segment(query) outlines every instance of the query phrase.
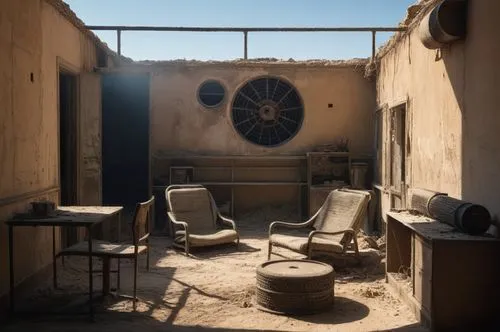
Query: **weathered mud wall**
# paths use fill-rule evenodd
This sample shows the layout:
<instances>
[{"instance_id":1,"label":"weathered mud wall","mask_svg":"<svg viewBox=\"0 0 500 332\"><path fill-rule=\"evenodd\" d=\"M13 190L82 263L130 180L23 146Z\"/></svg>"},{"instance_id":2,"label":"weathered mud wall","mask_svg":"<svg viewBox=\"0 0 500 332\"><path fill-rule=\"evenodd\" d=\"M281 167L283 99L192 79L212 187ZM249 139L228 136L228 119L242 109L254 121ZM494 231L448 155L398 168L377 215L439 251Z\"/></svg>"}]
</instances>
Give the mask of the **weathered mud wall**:
<instances>
[{"instance_id":1,"label":"weathered mud wall","mask_svg":"<svg viewBox=\"0 0 500 332\"><path fill-rule=\"evenodd\" d=\"M16 212L26 211L30 201L46 198L58 202L59 198L59 156L58 73L60 66L76 75L81 86L83 73L91 72L96 63L96 49L94 41L84 34L64 17L50 3L40 0L0 1L0 92L0 179L0 262L0 297L8 292L9 279L8 270L8 249L7 229L2 222ZM34 276L51 262L52 242L52 229L19 228L15 230L15 264L16 284ZM100 109L87 107L85 113L79 112L85 107L78 105L79 141L80 157L78 171L79 201L99 203L99 186L94 187L92 192L82 185L88 181L88 173L95 165L88 166L91 159L100 164L100 131L99 127ZM86 89L78 96L78 100L99 100L98 82L94 82L93 88ZM59 245L60 234L57 230L56 238Z\"/></svg>"},{"instance_id":2,"label":"weathered mud wall","mask_svg":"<svg viewBox=\"0 0 500 332\"><path fill-rule=\"evenodd\" d=\"M231 155L264 154L268 155L284 153L289 154L303 153L320 144L331 143L341 136L349 138L351 151L359 153L370 153L372 148L373 121L371 113L374 108L375 94L374 83L363 77L363 65L355 65L347 66L275 63L232 63L198 64L160 63L152 66L151 103L152 154L174 154L178 153ZM271 75L285 79L294 85L302 97L305 109L305 115L302 127L298 134L286 144L273 148L262 148L246 141L235 130L231 122L230 112L233 99L238 88L249 80L263 75ZM196 93L200 84L208 79L215 79L222 83L226 90L225 102L216 110L208 110L199 104ZM333 104L330 109L327 104Z\"/></svg>"},{"instance_id":3,"label":"weathered mud wall","mask_svg":"<svg viewBox=\"0 0 500 332\"><path fill-rule=\"evenodd\" d=\"M500 161L499 131L500 115L498 108L500 101L500 68L497 63L500 56L500 45L497 41L500 28L495 22L497 14L500 10L500 3L493 0L469 1L468 33L467 38L440 50L427 50L419 40L417 30L413 29L384 51L381 61L377 86L377 102L380 107L393 105L408 99L407 122L407 173L406 181L408 186L425 188L448 193L453 196L485 205L494 215L499 216L500 182L497 172ZM386 212L390 207L389 198L385 195L384 206ZM388 184L388 174L384 175L383 185Z\"/></svg>"}]
</instances>

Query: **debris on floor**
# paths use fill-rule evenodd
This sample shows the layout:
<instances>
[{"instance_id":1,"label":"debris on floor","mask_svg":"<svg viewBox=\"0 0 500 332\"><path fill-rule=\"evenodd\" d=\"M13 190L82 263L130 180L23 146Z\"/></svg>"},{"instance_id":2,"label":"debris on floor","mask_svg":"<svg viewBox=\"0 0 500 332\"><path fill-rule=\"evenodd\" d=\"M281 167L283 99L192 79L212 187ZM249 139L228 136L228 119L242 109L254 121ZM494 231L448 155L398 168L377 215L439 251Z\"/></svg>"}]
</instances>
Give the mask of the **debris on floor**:
<instances>
[{"instance_id":1,"label":"debris on floor","mask_svg":"<svg viewBox=\"0 0 500 332\"><path fill-rule=\"evenodd\" d=\"M256 267L267 260L268 224L286 209L270 210L248 215L241 219L236 219L242 236L239 251L234 245L209 248L196 251L192 257L187 257L181 252L171 248L171 241L164 237L152 237L151 272L146 272L144 256L139 263L138 294L140 301L137 312L133 313L131 301L111 298L100 305L95 325L85 324L85 316L76 324L74 319L62 321L49 318L39 321L27 317L2 328L2 332L17 332L33 330L62 332L70 330L75 332L116 331L125 332L141 330L156 331L193 331L199 328L240 330L321 331L365 331L390 330L408 326L414 326L417 322L411 311L392 295L386 287L384 275L384 256L381 251L371 248L364 249L367 265L352 267L336 268L335 289L335 303L331 310L324 313L301 317L280 316L258 310L254 305ZM55 295L68 291L86 292L87 284L85 270L87 262L85 257L72 257L65 260L65 266L58 265L60 288ZM122 260L121 293L130 294L132 287L132 262ZM278 249L279 253L288 258L305 258L301 255ZM50 296L53 292L40 291L33 303ZM94 284L97 289L101 284L101 275L96 274ZM293 211L280 218L293 218Z\"/></svg>"}]
</instances>

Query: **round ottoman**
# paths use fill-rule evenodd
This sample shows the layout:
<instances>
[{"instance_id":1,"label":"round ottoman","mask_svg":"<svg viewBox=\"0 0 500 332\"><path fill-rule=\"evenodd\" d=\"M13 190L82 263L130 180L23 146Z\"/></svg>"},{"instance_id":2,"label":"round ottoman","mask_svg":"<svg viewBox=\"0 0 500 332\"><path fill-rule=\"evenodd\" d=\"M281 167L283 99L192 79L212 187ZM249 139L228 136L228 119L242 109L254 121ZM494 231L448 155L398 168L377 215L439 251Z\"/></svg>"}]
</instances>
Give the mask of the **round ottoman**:
<instances>
[{"instance_id":1,"label":"round ottoman","mask_svg":"<svg viewBox=\"0 0 500 332\"><path fill-rule=\"evenodd\" d=\"M279 314L310 314L322 311L331 308L334 300L334 270L330 265L315 261L309 260L280 260L276 261L269 261L258 266L257 271L257 278L256 301L259 309Z\"/></svg>"}]
</instances>

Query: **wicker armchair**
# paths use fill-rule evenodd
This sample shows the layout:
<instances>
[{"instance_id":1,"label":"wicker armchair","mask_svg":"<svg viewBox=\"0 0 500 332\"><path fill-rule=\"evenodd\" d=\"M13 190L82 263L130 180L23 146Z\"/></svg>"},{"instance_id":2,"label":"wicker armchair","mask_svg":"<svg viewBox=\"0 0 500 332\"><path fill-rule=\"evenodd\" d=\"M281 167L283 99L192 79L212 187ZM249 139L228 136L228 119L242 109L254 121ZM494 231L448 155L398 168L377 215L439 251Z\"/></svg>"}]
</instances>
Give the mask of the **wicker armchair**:
<instances>
[{"instance_id":1,"label":"wicker armchair","mask_svg":"<svg viewBox=\"0 0 500 332\"><path fill-rule=\"evenodd\" d=\"M236 241L237 247L239 243L239 235L234 221L221 215L210 192L204 187L200 185L172 185L167 188L165 192L169 219L172 222L174 239L174 246L183 248L188 256L191 247L202 247L230 243ZM227 226L223 229L219 226Z\"/></svg>"},{"instance_id":2,"label":"wicker armchair","mask_svg":"<svg viewBox=\"0 0 500 332\"><path fill-rule=\"evenodd\" d=\"M302 223L290 223L277 221L272 223L269 228L269 238L268 261L271 257L273 246L284 248L306 255L310 260L314 253L318 253L332 255L353 255L359 259L359 254L357 240L356 236L364 219L370 198L370 195L366 192L356 190L344 189L338 189L331 192L318 212L307 221ZM309 229L310 231L307 236L302 236L278 234L274 231L279 227L293 229Z\"/></svg>"}]
</instances>

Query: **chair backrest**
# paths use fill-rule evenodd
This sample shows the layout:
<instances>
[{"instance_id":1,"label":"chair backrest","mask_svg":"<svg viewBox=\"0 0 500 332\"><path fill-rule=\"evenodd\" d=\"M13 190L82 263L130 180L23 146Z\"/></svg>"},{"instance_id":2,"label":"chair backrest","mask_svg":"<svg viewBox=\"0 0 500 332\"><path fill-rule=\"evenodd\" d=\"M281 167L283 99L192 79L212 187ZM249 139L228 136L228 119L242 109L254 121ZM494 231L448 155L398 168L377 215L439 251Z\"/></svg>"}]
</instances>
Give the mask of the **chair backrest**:
<instances>
[{"instance_id":1,"label":"chair backrest","mask_svg":"<svg viewBox=\"0 0 500 332\"><path fill-rule=\"evenodd\" d=\"M153 195L148 201L137 203L134 216L132 223L132 227L133 243L136 247L140 241L144 240L149 236L150 232L149 221L150 211L155 199Z\"/></svg>"},{"instance_id":2,"label":"chair backrest","mask_svg":"<svg viewBox=\"0 0 500 332\"><path fill-rule=\"evenodd\" d=\"M316 230L328 232L336 232L345 230L351 228L357 233L361 226L370 198L369 194L365 192L352 190L338 189L331 192L318 212L313 225ZM349 235L328 236L317 235L320 237L332 239L341 243L348 243L352 240Z\"/></svg>"},{"instance_id":3,"label":"chair backrest","mask_svg":"<svg viewBox=\"0 0 500 332\"><path fill-rule=\"evenodd\" d=\"M216 229L217 212L214 207L212 198L210 192L205 188L201 186L187 186L179 188L167 188L166 192L167 206L169 210L173 215L176 220L188 223L189 227L189 232L195 234L208 234L213 233Z\"/></svg>"}]
</instances>

